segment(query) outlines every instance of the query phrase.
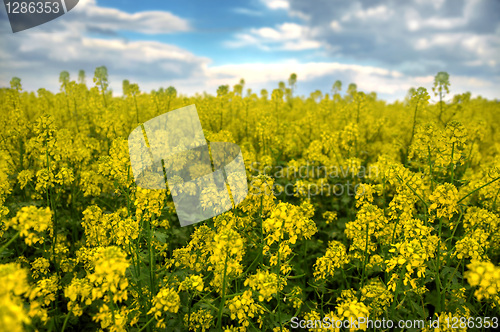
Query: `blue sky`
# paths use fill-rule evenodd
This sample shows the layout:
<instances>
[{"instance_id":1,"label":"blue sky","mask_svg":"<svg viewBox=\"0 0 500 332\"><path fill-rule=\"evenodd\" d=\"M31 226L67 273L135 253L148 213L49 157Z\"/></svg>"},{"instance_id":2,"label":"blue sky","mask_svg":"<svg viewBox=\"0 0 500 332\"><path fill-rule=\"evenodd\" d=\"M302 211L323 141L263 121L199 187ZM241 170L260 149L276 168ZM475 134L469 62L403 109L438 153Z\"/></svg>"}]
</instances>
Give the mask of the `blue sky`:
<instances>
[{"instance_id":1,"label":"blue sky","mask_svg":"<svg viewBox=\"0 0 500 332\"><path fill-rule=\"evenodd\" d=\"M123 78L138 83L143 91L174 85L180 93L188 95L204 91L214 94L219 84L235 85L241 77L247 81L246 87L256 92L263 88L272 89L294 72L298 75L297 93L306 95L317 89L329 92L333 83L339 78L346 88L349 83L356 82L359 90L377 92L379 97L389 100L402 99L410 87L424 86L430 90L435 73L446 70L451 76L451 95L467 91L491 99L500 98L500 1L492 0L354 0L350 1L316 0L182 1L81 0L73 10L55 20L31 29L12 34L3 5L0 11L0 86L8 86L11 77L20 76L25 90L36 91L41 86L57 92L59 71L68 70L74 79L79 69L86 70L89 86L95 68L104 65L108 67L111 88L119 96Z\"/></svg>"}]
</instances>

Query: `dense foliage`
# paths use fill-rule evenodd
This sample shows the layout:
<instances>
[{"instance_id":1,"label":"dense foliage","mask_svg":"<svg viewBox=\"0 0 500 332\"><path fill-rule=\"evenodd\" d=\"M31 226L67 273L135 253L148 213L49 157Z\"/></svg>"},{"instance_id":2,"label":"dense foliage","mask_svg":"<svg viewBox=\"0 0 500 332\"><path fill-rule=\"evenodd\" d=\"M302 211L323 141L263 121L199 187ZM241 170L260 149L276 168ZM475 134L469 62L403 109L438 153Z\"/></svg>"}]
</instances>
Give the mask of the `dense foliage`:
<instances>
[{"instance_id":1,"label":"dense foliage","mask_svg":"<svg viewBox=\"0 0 500 332\"><path fill-rule=\"evenodd\" d=\"M291 318L310 319L368 317L372 319L415 319L499 316L500 310L500 106L498 102L472 97L469 92L451 97L448 74L438 73L430 96L425 88L411 89L404 102L387 103L350 85L345 93L337 80L329 95L316 91L306 98L294 96L297 75L268 94L264 89L258 95L244 88L244 80L232 88L222 85L215 95L182 96L172 87L145 94L137 84L123 81L123 96L116 97L109 91L106 67L97 68L93 87L87 88L83 71L75 82L63 71L59 94L43 90L23 92L20 79L13 77L10 88L0 90L0 325L4 331L42 330L177 331L291 331ZM244 202L231 211L191 226L180 228L169 191L138 189L131 174L127 138L132 129L159 114L195 103L208 141L236 142L243 150L250 192Z\"/></svg>"}]
</instances>

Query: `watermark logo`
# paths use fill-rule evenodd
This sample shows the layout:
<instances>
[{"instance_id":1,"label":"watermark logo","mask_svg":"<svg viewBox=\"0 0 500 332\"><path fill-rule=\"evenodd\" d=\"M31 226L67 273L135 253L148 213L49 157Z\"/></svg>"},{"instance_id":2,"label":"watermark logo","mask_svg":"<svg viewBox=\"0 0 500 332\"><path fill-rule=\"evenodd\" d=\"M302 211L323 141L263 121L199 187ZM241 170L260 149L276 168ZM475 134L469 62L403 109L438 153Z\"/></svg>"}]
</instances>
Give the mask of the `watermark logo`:
<instances>
[{"instance_id":1,"label":"watermark logo","mask_svg":"<svg viewBox=\"0 0 500 332\"><path fill-rule=\"evenodd\" d=\"M128 138L129 151L132 169L135 181L139 187L147 189L167 189L167 184L172 196L181 226L187 226L213 217L229 210L242 202L248 193L248 188L245 167L242 154L238 145L226 142L208 142L205 138L195 105L191 105L159 115L134 129Z\"/></svg>"},{"instance_id":2,"label":"watermark logo","mask_svg":"<svg viewBox=\"0 0 500 332\"><path fill-rule=\"evenodd\" d=\"M29 29L48 22L67 13L78 4L79 0L4 0L5 5L8 17L13 33Z\"/></svg>"}]
</instances>

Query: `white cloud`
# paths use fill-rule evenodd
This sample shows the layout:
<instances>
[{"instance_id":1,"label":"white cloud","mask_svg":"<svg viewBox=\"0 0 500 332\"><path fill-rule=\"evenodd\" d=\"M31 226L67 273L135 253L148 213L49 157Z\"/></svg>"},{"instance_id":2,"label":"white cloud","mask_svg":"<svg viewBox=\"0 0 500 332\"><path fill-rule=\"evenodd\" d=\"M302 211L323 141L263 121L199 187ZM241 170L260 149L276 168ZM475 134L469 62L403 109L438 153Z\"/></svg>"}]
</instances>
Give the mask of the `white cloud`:
<instances>
[{"instance_id":1,"label":"white cloud","mask_svg":"<svg viewBox=\"0 0 500 332\"><path fill-rule=\"evenodd\" d=\"M301 40L297 41L293 41L285 42L283 45L282 49L284 50L295 51L299 51L313 49L317 49L321 47L321 43L318 42L313 40Z\"/></svg>"},{"instance_id":2,"label":"white cloud","mask_svg":"<svg viewBox=\"0 0 500 332\"><path fill-rule=\"evenodd\" d=\"M63 70L67 70L75 76L79 69L86 70L90 85L94 69L99 66L106 65L113 81L111 87L117 92L121 91L121 80L126 78L147 83L156 82L156 88L182 76L195 77L204 71L203 67L211 60L193 54L176 46L154 41L129 41L112 34L105 38L92 37L86 32L91 28L113 31L132 30L141 33L163 33L189 29L188 22L167 12L142 12L131 14L115 9L99 7L94 0L83 1L66 15L51 22L20 33L12 34L5 20L0 21L0 31L6 31L1 35L0 60L0 86L8 86L11 77L20 76L26 89L33 90L43 87L54 91L58 90L58 75Z\"/></svg>"},{"instance_id":3,"label":"white cloud","mask_svg":"<svg viewBox=\"0 0 500 332\"><path fill-rule=\"evenodd\" d=\"M363 8L360 3L353 3L352 8L340 19L344 22L347 22L355 20L368 21L387 21L396 13L392 10L385 5L381 5L364 9Z\"/></svg>"},{"instance_id":4,"label":"white cloud","mask_svg":"<svg viewBox=\"0 0 500 332\"><path fill-rule=\"evenodd\" d=\"M285 24L279 25L277 29L268 28L268 27L257 29L252 29L250 32L260 37L268 39L275 41L297 39L303 37L305 31L304 27L294 23L283 23Z\"/></svg>"},{"instance_id":5,"label":"white cloud","mask_svg":"<svg viewBox=\"0 0 500 332\"><path fill-rule=\"evenodd\" d=\"M333 20L330 24L330 28L331 27L333 31L338 32L342 31L342 28L340 24L337 20Z\"/></svg>"},{"instance_id":6,"label":"white cloud","mask_svg":"<svg viewBox=\"0 0 500 332\"><path fill-rule=\"evenodd\" d=\"M283 23L274 28L268 27L250 29L247 33L242 33L236 34L236 40L230 41L225 44L230 47L256 46L264 50L270 50L277 49L295 51L299 50L316 49L320 48L321 44L313 38L314 33L313 30L301 25L294 23Z\"/></svg>"},{"instance_id":7,"label":"white cloud","mask_svg":"<svg viewBox=\"0 0 500 332\"><path fill-rule=\"evenodd\" d=\"M467 22L466 18L461 17L455 18L448 18L432 17L428 19L423 21L423 26L429 27L442 30L449 30L454 29L465 26Z\"/></svg>"},{"instance_id":8,"label":"white cloud","mask_svg":"<svg viewBox=\"0 0 500 332\"><path fill-rule=\"evenodd\" d=\"M263 13L259 11L246 8L238 7L231 10L234 11L232 12L239 14L250 16L262 16L263 14Z\"/></svg>"},{"instance_id":9,"label":"white cloud","mask_svg":"<svg viewBox=\"0 0 500 332\"><path fill-rule=\"evenodd\" d=\"M331 82L326 91L328 91L331 84L335 81L334 77L344 77L351 82L356 82L360 90L389 94L395 96L403 96L411 86L411 82L399 72L371 66L365 66L332 62L314 62L300 63L296 61L287 61L283 62L267 64L263 63L241 64L236 64L216 66L212 66L207 69L211 84L216 85L226 84L229 81L237 82L242 76L248 84L256 86L277 86L277 82L286 80L292 72L297 74L299 80L299 84L321 80L330 80Z\"/></svg>"},{"instance_id":10,"label":"white cloud","mask_svg":"<svg viewBox=\"0 0 500 332\"><path fill-rule=\"evenodd\" d=\"M500 43L497 42L498 37L489 34L481 35L471 33L459 32L448 32L446 33L436 33L427 37L422 37L417 39L414 46L417 51L430 50L438 48L444 48L461 50L465 54L467 54L475 60L465 60L463 63L464 66L484 66L494 68L498 62L498 48Z\"/></svg>"},{"instance_id":11,"label":"white cloud","mask_svg":"<svg viewBox=\"0 0 500 332\"><path fill-rule=\"evenodd\" d=\"M373 91L384 98L390 101L404 98L408 90L412 87L426 87L430 94L434 79L434 75L414 76L404 75L403 73L379 67L337 63L338 62L299 62L295 60L290 60L274 63L261 63L231 64L215 66L206 66L207 81L205 86L215 91L216 87L223 84L236 84L240 78L244 78L248 87L258 89L265 88L270 90L276 88L279 81L286 81L291 73L296 73L298 78L298 88L299 93L308 95L309 91L302 89L303 86L314 87L311 91L319 89L325 92L329 92L334 81L338 79L342 80L345 86L351 82L357 83L358 90L369 92ZM451 95L471 91L473 96L482 95L487 98L498 98L496 87L500 81L498 76L494 81L451 74Z\"/></svg>"},{"instance_id":12,"label":"white cloud","mask_svg":"<svg viewBox=\"0 0 500 332\"><path fill-rule=\"evenodd\" d=\"M215 66L211 66L209 71L212 76L234 76L235 78L239 75L250 81L261 83L274 80L282 80L288 77L293 70L303 80L310 80L320 76L334 74L335 72L350 71L366 75L376 75L392 77L400 75L398 72L392 72L387 69L369 66L365 66L350 64L345 64L334 62L313 62L301 63L295 60L290 60L277 63L260 63L232 64Z\"/></svg>"},{"instance_id":13,"label":"white cloud","mask_svg":"<svg viewBox=\"0 0 500 332\"><path fill-rule=\"evenodd\" d=\"M440 9L444 4L446 0L415 0L416 3L420 5L427 6L432 6L436 10Z\"/></svg>"},{"instance_id":14,"label":"white cloud","mask_svg":"<svg viewBox=\"0 0 500 332\"><path fill-rule=\"evenodd\" d=\"M500 18L497 14L500 10L500 2L485 0L465 0L461 1L449 0L411 0L402 2L395 0L376 1L354 0L346 2L321 1L321 5L311 5L301 0L288 0L289 6L287 13L291 17L298 12L309 18L301 23L305 31L310 31L307 39L314 41L328 54L324 55L333 59L346 59L350 62L365 64L377 64L381 66L402 71L405 75L434 75L439 71L454 72L459 75L468 75L485 78L500 74L499 58L500 48Z\"/></svg>"},{"instance_id":15,"label":"white cloud","mask_svg":"<svg viewBox=\"0 0 500 332\"><path fill-rule=\"evenodd\" d=\"M290 5L288 1L284 0L261 0L267 7L274 10L279 9L289 9Z\"/></svg>"},{"instance_id":16,"label":"white cloud","mask_svg":"<svg viewBox=\"0 0 500 332\"><path fill-rule=\"evenodd\" d=\"M119 95L123 78L138 83L143 92L173 85L182 93L189 94L205 91L213 94L220 84L235 84L244 77L248 86L257 90L276 88L279 81L286 81L292 72L298 73L298 92L306 95L315 88L328 92L335 79L341 79L345 85L354 81L361 91L373 91L390 100L404 97L410 87L424 86L430 90L435 72L431 74L423 70L418 74L410 74L405 70L394 70L398 66L382 65L358 65L324 61L293 60L283 61L276 59L266 63L259 63L212 65L210 59L195 54L179 47L156 41L127 41L112 34L104 38L91 37L86 33L90 23L85 14L94 11L101 15L99 20L93 21L94 27L102 30L119 31L131 27L142 33L151 33L158 28L153 25L134 23L135 17L144 17L145 12L130 14L115 10L102 9L93 1L87 1L77 7L66 16L26 32L3 34L0 38L0 86L8 86L11 76L20 76L26 90L35 91L42 86L56 92L59 88L58 75L61 70L68 70L74 79L79 69L85 69L88 77L87 82L89 86L96 66L107 65L110 76L111 88ZM326 50L337 48L355 59L353 52L346 47L342 40L337 44L327 42L320 33L322 28L331 37L356 39L359 27L354 25L355 19L349 24L342 22L340 17L328 17L323 26L317 26L315 19L303 24L285 23L272 27L254 28L238 35L232 46L252 45L267 50ZM438 48L461 50L469 56L463 64L473 69L498 65L498 36L486 33L482 35L461 32L447 31L446 23L435 33L409 37L409 52L425 52ZM451 74L452 94L468 91L489 98L498 97L497 89L500 82L498 75L490 78L471 77L451 69L446 69ZM375 13L391 13L384 6L380 6L357 14L366 18L366 24L377 19ZM404 15L398 24L385 28L389 37L394 38L395 28L406 25ZM427 63L408 56L404 63L425 67ZM397 45L381 54L392 57L391 51L399 48L404 51L404 44ZM366 34L366 29L360 29L365 40L372 41L377 39ZM161 32L170 31L168 26L162 26ZM0 30L5 30L5 22L0 22ZM364 57L373 54L362 49ZM183 24L172 28L183 29ZM428 26L437 23L421 23ZM437 59L429 58L430 64Z\"/></svg>"},{"instance_id":17,"label":"white cloud","mask_svg":"<svg viewBox=\"0 0 500 332\"><path fill-rule=\"evenodd\" d=\"M159 34L183 31L188 31L190 28L188 21L165 11L144 11L131 14L118 9L98 6L95 0L82 0L69 14L76 16L68 19L81 21L84 25L98 29L111 31L126 30L149 34Z\"/></svg>"},{"instance_id":18,"label":"white cloud","mask_svg":"<svg viewBox=\"0 0 500 332\"><path fill-rule=\"evenodd\" d=\"M416 9L412 8L407 8L405 12L406 21L407 21L406 25L409 31L418 31L424 29L428 29L440 31L441 30L451 30L460 28L466 26L469 18L467 13L460 17L443 17L439 16L423 17Z\"/></svg>"},{"instance_id":19,"label":"white cloud","mask_svg":"<svg viewBox=\"0 0 500 332\"><path fill-rule=\"evenodd\" d=\"M69 27L74 30L94 31L112 34L118 31L131 31L146 34L168 34L168 33L189 31L192 29L188 20L184 19L166 11L144 11L133 13L128 13L119 9L99 6L95 0L80 0L77 6L64 16L50 22L36 27L21 33L24 34L29 34L43 31L60 32ZM9 28L4 31L11 31Z\"/></svg>"}]
</instances>

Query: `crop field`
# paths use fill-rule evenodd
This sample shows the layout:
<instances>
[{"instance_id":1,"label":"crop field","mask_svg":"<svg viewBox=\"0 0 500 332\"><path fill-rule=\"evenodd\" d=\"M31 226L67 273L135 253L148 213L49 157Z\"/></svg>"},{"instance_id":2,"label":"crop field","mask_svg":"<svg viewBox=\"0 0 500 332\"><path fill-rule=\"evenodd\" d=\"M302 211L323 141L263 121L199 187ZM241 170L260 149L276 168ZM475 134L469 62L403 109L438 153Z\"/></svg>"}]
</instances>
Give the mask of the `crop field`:
<instances>
[{"instance_id":1,"label":"crop field","mask_svg":"<svg viewBox=\"0 0 500 332\"><path fill-rule=\"evenodd\" d=\"M106 67L98 67L92 81L82 73L73 80L66 71L60 74L60 91L23 91L21 79L13 77L10 88L0 89L0 331L229 331L398 331L398 321L423 321L424 326L406 324L404 331L438 331L432 323L439 322L439 331L491 330L500 325L500 103L466 93L453 95L453 77L440 71L431 86L411 89L404 101L388 102L332 78L332 90L298 96L294 93L298 78L293 74L273 90L250 91L243 80L234 86L220 86L215 96L204 93L186 97L171 87L145 92L136 84L124 80L122 96L110 92ZM241 149L247 174L248 196L234 208L207 220L181 228L170 190L145 189L137 186L132 172L127 139L132 130L161 114L195 104L207 141L236 143ZM338 324L357 320L352 326Z\"/></svg>"}]
</instances>

